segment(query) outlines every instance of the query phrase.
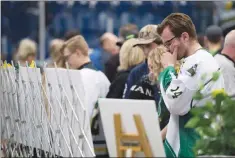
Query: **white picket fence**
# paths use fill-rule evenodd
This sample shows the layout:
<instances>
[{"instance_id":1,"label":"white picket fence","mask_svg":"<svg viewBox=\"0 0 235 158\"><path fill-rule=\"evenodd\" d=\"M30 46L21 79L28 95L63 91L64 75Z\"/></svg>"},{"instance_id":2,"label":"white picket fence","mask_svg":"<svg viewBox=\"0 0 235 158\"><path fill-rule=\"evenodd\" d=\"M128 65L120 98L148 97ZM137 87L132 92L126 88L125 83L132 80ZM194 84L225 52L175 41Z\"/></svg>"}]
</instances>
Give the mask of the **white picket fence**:
<instances>
[{"instance_id":1,"label":"white picket fence","mask_svg":"<svg viewBox=\"0 0 235 158\"><path fill-rule=\"evenodd\" d=\"M13 63L9 67L1 61L0 76L0 112L1 124L0 128L1 134L1 141L2 153L7 157L26 157L37 156L54 157L58 156L67 157L95 157L88 113L84 105L84 90L79 71L59 68L43 68L43 75L41 75L39 68L29 66L25 67L19 66L15 67Z\"/></svg>"}]
</instances>

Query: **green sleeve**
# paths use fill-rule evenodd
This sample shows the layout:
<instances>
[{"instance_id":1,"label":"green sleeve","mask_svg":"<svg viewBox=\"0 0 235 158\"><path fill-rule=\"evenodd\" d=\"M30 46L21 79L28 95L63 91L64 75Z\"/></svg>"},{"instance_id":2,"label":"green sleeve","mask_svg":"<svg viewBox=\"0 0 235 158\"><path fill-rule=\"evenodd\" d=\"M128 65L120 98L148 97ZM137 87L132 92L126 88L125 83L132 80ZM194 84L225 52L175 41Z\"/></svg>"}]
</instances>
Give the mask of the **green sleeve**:
<instances>
[{"instance_id":1,"label":"green sleeve","mask_svg":"<svg viewBox=\"0 0 235 158\"><path fill-rule=\"evenodd\" d=\"M160 83L164 84L163 85L164 90L166 90L168 87L172 79L170 74L172 73L176 75L176 71L174 67L173 66L169 66L166 68L160 73L159 78Z\"/></svg>"},{"instance_id":2,"label":"green sleeve","mask_svg":"<svg viewBox=\"0 0 235 158\"><path fill-rule=\"evenodd\" d=\"M158 104L158 114L160 118L160 124L161 128L163 128L167 125L169 120L170 114L164 102L162 97L160 97L160 100ZM163 87L165 91L166 90L170 84L170 83L172 79L170 73L172 73L176 74L176 71L174 67L172 66L170 66L166 68L160 73L158 80L159 79L159 84L163 83Z\"/></svg>"}]
</instances>

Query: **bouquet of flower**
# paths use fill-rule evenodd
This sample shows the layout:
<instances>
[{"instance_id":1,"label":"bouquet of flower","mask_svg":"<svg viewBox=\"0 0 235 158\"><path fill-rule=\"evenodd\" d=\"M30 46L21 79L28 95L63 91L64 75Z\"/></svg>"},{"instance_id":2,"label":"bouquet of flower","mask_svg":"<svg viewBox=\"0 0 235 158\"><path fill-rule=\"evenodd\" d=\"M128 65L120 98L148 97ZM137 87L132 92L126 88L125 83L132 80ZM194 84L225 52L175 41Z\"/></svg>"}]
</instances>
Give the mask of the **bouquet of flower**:
<instances>
[{"instance_id":1,"label":"bouquet of flower","mask_svg":"<svg viewBox=\"0 0 235 158\"><path fill-rule=\"evenodd\" d=\"M195 154L198 155L235 155L235 138L234 140L235 134L235 101L234 96L228 96L223 89L219 89L214 91L210 94L212 98L212 100L205 103L205 106L191 109L192 117L185 126L187 127L196 129L201 138L201 139L197 141L195 148ZM196 94L195 93L194 99L199 100L203 99L205 96L202 95L201 91L204 87L202 85ZM215 81L218 79L219 73L214 73L212 80Z\"/></svg>"}]
</instances>

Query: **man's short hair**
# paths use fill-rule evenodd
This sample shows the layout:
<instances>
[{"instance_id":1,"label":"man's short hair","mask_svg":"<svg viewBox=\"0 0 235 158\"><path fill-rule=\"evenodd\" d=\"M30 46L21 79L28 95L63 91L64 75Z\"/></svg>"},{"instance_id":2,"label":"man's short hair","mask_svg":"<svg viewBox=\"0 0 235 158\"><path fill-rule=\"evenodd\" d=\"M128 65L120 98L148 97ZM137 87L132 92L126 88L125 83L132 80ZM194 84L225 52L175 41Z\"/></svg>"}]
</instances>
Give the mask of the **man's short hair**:
<instances>
[{"instance_id":1,"label":"man's short hair","mask_svg":"<svg viewBox=\"0 0 235 158\"><path fill-rule=\"evenodd\" d=\"M197 39L197 36L195 26L192 21L190 17L188 15L181 13L172 13L165 18L159 26L158 24L158 28L157 30L160 35L161 35L164 29L169 26L169 27L172 32L176 37L180 37L183 32L187 32L188 33L190 38L195 39Z\"/></svg>"},{"instance_id":2,"label":"man's short hair","mask_svg":"<svg viewBox=\"0 0 235 158\"><path fill-rule=\"evenodd\" d=\"M118 37L112 33L108 32L104 33L100 38L100 44L103 48L104 41L106 40L110 40L117 41L118 39Z\"/></svg>"},{"instance_id":3,"label":"man's short hair","mask_svg":"<svg viewBox=\"0 0 235 158\"><path fill-rule=\"evenodd\" d=\"M83 55L88 56L88 53L89 47L83 36L79 35L75 36L66 41L62 49L64 50L66 48L72 53L74 53L78 48L82 53Z\"/></svg>"},{"instance_id":4,"label":"man's short hair","mask_svg":"<svg viewBox=\"0 0 235 158\"><path fill-rule=\"evenodd\" d=\"M206 30L205 35L210 42L215 44L219 42L220 42L223 37L223 33L222 29L218 26L214 25L209 26Z\"/></svg>"}]
</instances>

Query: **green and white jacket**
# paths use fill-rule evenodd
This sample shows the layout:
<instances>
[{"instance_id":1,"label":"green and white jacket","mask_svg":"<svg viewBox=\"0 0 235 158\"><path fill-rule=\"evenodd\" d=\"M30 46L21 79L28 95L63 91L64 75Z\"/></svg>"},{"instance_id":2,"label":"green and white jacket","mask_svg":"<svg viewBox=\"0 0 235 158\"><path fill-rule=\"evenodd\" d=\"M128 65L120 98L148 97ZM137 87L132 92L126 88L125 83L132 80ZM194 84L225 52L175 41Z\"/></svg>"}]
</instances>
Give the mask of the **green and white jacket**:
<instances>
[{"instance_id":1,"label":"green and white jacket","mask_svg":"<svg viewBox=\"0 0 235 158\"><path fill-rule=\"evenodd\" d=\"M193 96L203 83L204 87L201 91L202 94L210 96L209 94L216 89L220 89L224 88L224 81L221 75L218 80L214 82L211 82L212 74L220 69L216 61L211 54L209 54L206 50L200 49L194 54L184 59L184 60L180 68L180 71L177 76L174 67L170 66L165 69L161 73L159 77L161 94L165 104L170 113L170 118L167 129L166 139L164 143L165 152L167 157L194 157L193 148L196 142L199 137L194 129L186 128L185 129L185 125L190 118L190 111L192 107L199 106L203 106L208 99L212 98L208 97L200 101L193 100ZM203 74L207 74L206 76ZM204 78L204 80L201 79Z\"/></svg>"}]
</instances>

